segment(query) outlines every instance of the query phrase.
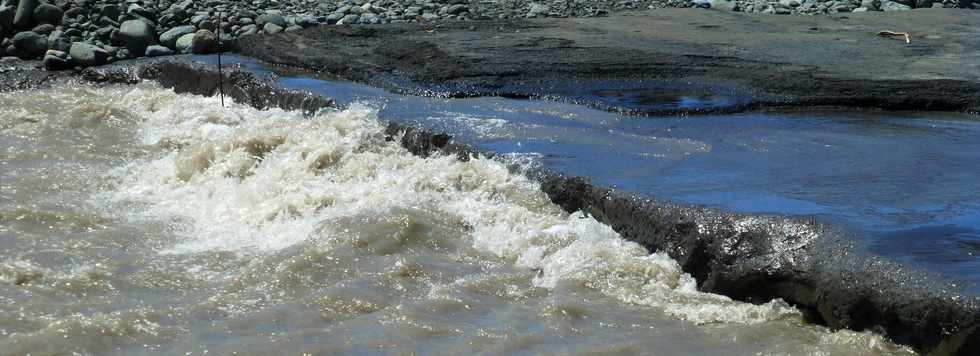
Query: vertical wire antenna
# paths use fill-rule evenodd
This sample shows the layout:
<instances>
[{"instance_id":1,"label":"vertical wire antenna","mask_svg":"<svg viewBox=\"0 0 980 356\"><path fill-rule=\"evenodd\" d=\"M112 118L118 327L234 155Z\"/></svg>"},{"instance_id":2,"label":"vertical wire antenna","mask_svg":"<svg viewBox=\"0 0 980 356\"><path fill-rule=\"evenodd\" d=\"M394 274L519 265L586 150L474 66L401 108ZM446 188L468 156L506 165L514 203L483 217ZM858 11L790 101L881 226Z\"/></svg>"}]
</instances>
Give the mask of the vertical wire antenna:
<instances>
[{"instance_id":1,"label":"vertical wire antenna","mask_svg":"<svg viewBox=\"0 0 980 356\"><path fill-rule=\"evenodd\" d=\"M221 26L222 18L220 10L217 14L218 20L217 36L218 38L218 51L217 55L218 69L218 74L219 76L218 81L221 104L222 109L226 106L224 104L223 81L223 77L221 69L222 64L221 63L222 41L221 38Z\"/></svg>"}]
</instances>

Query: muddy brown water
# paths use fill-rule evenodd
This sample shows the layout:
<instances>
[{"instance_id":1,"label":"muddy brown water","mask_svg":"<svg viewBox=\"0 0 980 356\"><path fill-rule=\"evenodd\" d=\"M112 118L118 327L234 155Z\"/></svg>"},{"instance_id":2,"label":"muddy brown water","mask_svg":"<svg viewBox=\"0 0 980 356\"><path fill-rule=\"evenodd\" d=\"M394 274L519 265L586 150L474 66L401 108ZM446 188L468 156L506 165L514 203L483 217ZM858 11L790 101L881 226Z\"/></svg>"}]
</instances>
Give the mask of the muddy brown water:
<instances>
[{"instance_id":1,"label":"muddy brown water","mask_svg":"<svg viewBox=\"0 0 980 356\"><path fill-rule=\"evenodd\" d=\"M449 157L418 158L385 138L376 110L357 105L307 118L298 113L275 110L261 111L235 104L222 111L217 99L175 94L152 83L99 88L70 84L39 91L0 93L0 354L338 354L512 354L887 355L912 353L869 332L834 331L802 322L799 311L780 301L757 306L698 291L692 278L665 254L651 254L586 215L562 213L529 179L510 173L502 162L478 159L463 163Z\"/></svg>"}]
</instances>

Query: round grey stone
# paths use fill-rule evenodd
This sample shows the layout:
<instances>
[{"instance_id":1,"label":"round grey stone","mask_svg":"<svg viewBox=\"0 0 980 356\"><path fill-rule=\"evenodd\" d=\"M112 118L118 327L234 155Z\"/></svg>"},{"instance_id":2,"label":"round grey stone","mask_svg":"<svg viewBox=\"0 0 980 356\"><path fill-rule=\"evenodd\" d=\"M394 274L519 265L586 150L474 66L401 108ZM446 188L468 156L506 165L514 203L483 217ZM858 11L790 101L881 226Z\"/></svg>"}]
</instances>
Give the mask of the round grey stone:
<instances>
[{"instance_id":1,"label":"round grey stone","mask_svg":"<svg viewBox=\"0 0 980 356\"><path fill-rule=\"evenodd\" d=\"M342 19L337 22L339 24L355 24L359 20L360 16L355 14L347 14L349 15L345 15Z\"/></svg>"},{"instance_id":2,"label":"round grey stone","mask_svg":"<svg viewBox=\"0 0 980 356\"><path fill-rule=\"evenodd\" d=\"M900 3L888 0L881 0L881 9L884 11L902 11L911 10L911 7L906 5L900 4Z\"/></svg>"},{"instance_id":3,"label":"round grey stone","mask_svg":"<svg viewBox=\"0 0 980 356\"><path fill-rule=\"evenodd\" d=\"M45 23L34 27L31 31L39 34L47 36L55 30L55 26L51 24Z\"/></svg>"},{"instance_id":4,"label":"round grey stone","mask_svg":"<svg viewBox=\"0 0 980 356\"><path fill-rule=\"evenodd\" d=\"M163 46L157 45L152 45L147 47L145 54L148 57L154 57L170 55L174 54L173 50L169 48Z\"/></svg>"},{"instance_id":5,"label":"round grey stone","mask_svg":"<svg viewBox=\"0 0 980 356\"><path fill-rule=\"evenodd\" d=\"M41 35L30 31L25 31L16 34L13 38L12 43L18 54L23 59L33 59L43 56L47 49L47 38Z\"/></svg>"},{"instance_id":6,"label":"round grey stone","mask_svg":"<svg viewBox=\"0 0 980 356\"><path fill-rule=\"evenodd\" d=\"M870 11L876 11L880 10L880 6L881 4L880 0L862 0L861 3L861 7L863 7Z\"/></svg>"},{"instance_id":7,"label":"round grey stone","mask_svg":"<svg viewBox=\"0 0 980 356\"><path fill-rule=\"evenodd\" d=\"M85 67L102 65L108 63L109 53L100 47L88 43L80 42L72 42L69 52L73 62L81 66Z\"/></svg>"},{"instance_id":8,"label":"round grey stone","mask_svg":"<svg viewBox=\"0 0 980 356\"><path fill-rule=\"evenodd\" d=\"M59 56L52 54L46 54L43 59L42 63L46 69L51 70L57 70L64 69L70 67L69 60L67 59L67 55L63 58Z\"/></svg>"},{"instance_id":9,"label":"round grey stone","mask_svg":"<svg viewBox=\"0 0 980 356\"><path fill-rule=\"evenodd\" d=\"M60 24L63 16L63 11L55 5L44 3L36 7L33 12L33 19L39 23L46 24Z\"/></svg>"},{"instance_id":10,"label":"round grey stone","mask_svg":"<svg viewBox=\"0 0 980 356\"><path fill-rule=\"evenodd\" d=\"M192 34L197 31L192 25L186 25L182 26L175 27L161 34L159 39L161 44L167 47L176 49L176 43L179 38L188 34Z\"/></svg>"},{"instance_id":11,"label":"round grey stone","mask_svg":"<svg viewBox=\"0 0 980 356\"><path fill-rule=\"evenodd\" d=\"M191 52L195 54L208 54L217 52L218 48L218 37L212 32L208 30L198 30L195 34L192 40L191 47Z\"/></svg>"},{"instance_id":12,"label":"round grey stone","mask_svg":"<svg viewBox=\"0 0 980 356\"><path fill-rule=\"evenodd\" d=\"M189 34L185 34L176 40L174 49L180 53L189 53L192 42L195 36L194 32Z\"/></svg>"},{"instance_id":13,"label":"round grey stone","mask_svg":"<svg viewBox=\"0 0 980 356\"><path fill-rule=\"evenodd\" d=\"M318 25L319 23L315 17L310 15L304 15L299 17L295 20L295 24L304 28L312 27Z\"/></svg>"},{"instance_id":14,"label":"round grey stone","mask_svg":"<svg viewBox=\"0 0 980 356\"><path fill-rule=\"evenodd\" d=\"M119 30L118 37L125 45L128 50L134 54L141 54L145 53L147 47L156 43L156 35L155 31L150 25L143 21L139 20L129 20L122 23Z\"/></svg>"},{"instance_id":15,"label":"round grey stone","mask_svg":"<svg viewBox=\"0 0 980 356\"><path fill-rule=\"evenodd\" d=\"M112 20L118 20L119 16L121 15L121 11L118 5L112 4L103 5L100 9L99 15L103 16Z\"/></svg>"},{"instance_id":16,"label":"round grey stone","mask_svg":"<svg viewBox=\"0 0 980 356\"><path fill-rule=\"evenodd\" d=\"M271 23L281 28L287 27L287 22L283 16L279 14L263 14L256 19L256 24L263 27L267 24Z\"/></svg>"},{"instance_id":17,"label":"round grey stone","mask_svg":"<svg viewBox=\"0 0 980 356\"><path fill-rule=\"evenodd\" d=\"M263 29L266 33L271 34L275 34L283 31L283 27L277 25L273 23L267 23L263 26Z\"/></svg>"},{"instance_id":18,"label":"round grey stone","mask_svg":"<svg viewBox=\"0 0 980 356\"><path fill-rule=\"evenodd\" d=\"M48 35L48 48L51 49L65 52L69 51L71 44L69 37L65 35L63 31L59 30L55 30Z\"/></svg>"}]
</instances>

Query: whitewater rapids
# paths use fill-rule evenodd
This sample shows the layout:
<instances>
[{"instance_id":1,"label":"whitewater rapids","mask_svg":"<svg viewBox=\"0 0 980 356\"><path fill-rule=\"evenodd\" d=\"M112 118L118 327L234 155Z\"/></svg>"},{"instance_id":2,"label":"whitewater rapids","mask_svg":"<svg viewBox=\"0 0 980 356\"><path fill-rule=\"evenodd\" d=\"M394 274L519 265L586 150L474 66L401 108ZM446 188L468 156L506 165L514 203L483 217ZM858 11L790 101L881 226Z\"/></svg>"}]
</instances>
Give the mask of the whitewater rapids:
<instances>
[{"instance_id":1,"label":"whitewater rapids","mask_svg":"<svg viewBox=\"0 0 980 356\"><path fill-rule=\"evenodd\" d=\"M0 93L0 354L268 354L472 354L638 354L881 355L912 353L869 332L834 331L803 323L800 312L780 300L757 306L698 291L694 280L664 253L650 253L587 215L563 212L529 179L510 172L502 162L479 158L464 162L445 156L418 158L384 135L384 124L369 105L356 105L341 111L326 110L312 117L279 109L260 110L237 104L222 109L217 98L179 95L149 82L131 86L92 87L68 84L40 91Z\"/></svg>"}]
</instances>

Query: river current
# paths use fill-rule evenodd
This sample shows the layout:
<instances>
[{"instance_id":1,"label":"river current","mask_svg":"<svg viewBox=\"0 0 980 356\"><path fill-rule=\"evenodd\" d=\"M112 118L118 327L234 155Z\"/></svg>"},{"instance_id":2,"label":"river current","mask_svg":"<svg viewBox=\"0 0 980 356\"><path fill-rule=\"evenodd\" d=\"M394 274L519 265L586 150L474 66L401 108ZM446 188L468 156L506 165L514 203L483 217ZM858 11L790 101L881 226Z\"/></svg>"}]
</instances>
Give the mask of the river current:
<instances>
[{"instance_id":1,"label":"river current","mask_svg":"<svg viewBox=\"0 0 980 356\"><path fill-rule=\"evenodd\" d=\"M359 104L310 116L274 109L262 111L233 103L222 109L217 98L179 95L151 83L96 88L73 83L39 91L0 93L0 354L336 354L510 354L887 355L912 353L869 332L835 331L802 322L800 312L780 300L757 306L698 291L694 280L665 254L650 254L587 215L564 213L537 188L536 183L509 171L503 162L479 158L464 163L449 157L418 158L385 138L377 110Z\"/></svg>"}]
</instances>

